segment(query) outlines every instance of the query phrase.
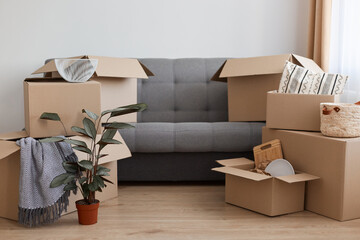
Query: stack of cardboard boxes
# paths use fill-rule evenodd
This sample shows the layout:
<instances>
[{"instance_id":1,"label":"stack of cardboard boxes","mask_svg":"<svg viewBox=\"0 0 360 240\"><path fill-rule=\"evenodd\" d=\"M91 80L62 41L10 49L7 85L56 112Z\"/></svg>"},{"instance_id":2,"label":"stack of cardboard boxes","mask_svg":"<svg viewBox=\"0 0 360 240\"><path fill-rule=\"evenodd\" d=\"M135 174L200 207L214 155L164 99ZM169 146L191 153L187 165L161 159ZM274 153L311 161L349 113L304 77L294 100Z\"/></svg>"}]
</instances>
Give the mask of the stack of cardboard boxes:
<instances>
[{"instance_id":1,"label":"stack of cardboard boxes","mask_svg":"<svg viewBox=\"0 0 360 240\"><path fill-rule=\"evenodd\" d=\"M86 59L84 58L98 59L98 65L95 73L91 79L84 83L70 83L63 80L56 69L54 61L50 61L34 73L43 73L45 77L35 78L29 78L24 81L24 97L25 131L0 134L0 167L2 171L0 178L0 217L17 220L20 162L20 149L14 142L18 139L25 137L41 138L62 135L66 135L62 125L58 122L42 120L39 118L43 112L55 112L59 114L66 129L67 134L74 137L70 138L87 142L90 140L81 136L72 136L77 134L71 131L71 126L82 126L82 121L84 117L81 113L82 109L87 109L99 115L103 111L125 105L137 103L137 78L147 78L153 74L136 59L127 59L93 56L81 56L72 58ZM101 193L97 193L97 198L101 201L112 198L117 196L117 165L116 160L123 159L131 156L130 152L119 133L114 137L124 144L118 145L108 145L104 150L109 156L102 158L100 163L112 170L109 179L115 184L110 184ZM136 113L117 117L115 121L136 122ZM71 195L68 213L75 210L75 201L82 197L79 195ZM83 152L75 151L80 159L86 159Z\"/></svg>"},{"instance_id":2,"label":"stack of cardboard boxes","mask_svg":"<svg viewBox=\"0 0 360 240\"><path fill-rule=\"evenodd\" d=\"M295 55L280 55L265 57L228 60L217 73L212 80L228 81L229 99L229 121L266 121L266 126L262 131L262 139L264 143L274 139L279 139L282 145L283 157L291 163L296 170L319 177L317 181L308 181L313 179L307 179L305 194L305 209L341 221L360 218L360 138L334 138L323 136L320 132L320 103L327 102L339 102L339 96L327 95L281 94L273 90L278 89L281 76L286 60L302 66L315 72L323 71L312 60ZM255 189L256 185L250 185L250 181L242 186L229 179L228 175L234 176L239 173L232 173L223 171L226 175L226 201L233 204L269 215L278 215L270 211L264 211L268 202L262 200L262 203L253 197L252 201L256 202L256 207L245 202L250 200L246 196L250 195L255 191L266 191L259 189ZM286 193L278 194L276 188L272 187L272 193L265 193L271 195L272 210L288 204L284 200ZM226 166L230 165L242 169L249 169L251 163L244 160L234 159L230 162L219 162ZM264 177L253 177L253 181L259 181ZM241 202L233 200L246 198ZM230 189L228 185L234 185ZM281 214L287 211L280 211Z\"/></svg>"}]
</instances>

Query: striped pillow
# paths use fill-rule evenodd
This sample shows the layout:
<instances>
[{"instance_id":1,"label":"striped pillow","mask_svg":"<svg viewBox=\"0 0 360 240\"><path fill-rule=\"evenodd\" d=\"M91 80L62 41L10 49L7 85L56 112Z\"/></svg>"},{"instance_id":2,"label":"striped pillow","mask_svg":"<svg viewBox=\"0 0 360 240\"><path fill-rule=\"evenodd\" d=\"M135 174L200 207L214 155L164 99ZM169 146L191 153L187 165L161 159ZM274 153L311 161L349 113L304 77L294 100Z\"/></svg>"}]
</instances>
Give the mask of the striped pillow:
<instances>
[{"instance_id":1,"label":"striped pillow","mask_svg":"<svg viewBox=\"0 0 360 240\"><path fill-rule=\"evenodd\" d=\"M322 73L316 73L311 71L307 69L287 61L284 69L280 83L278 92L281 93L308 94L314 94L333 95L342 94L347 80L348 76L338 74Z\"/></svg>"}]
</instances>

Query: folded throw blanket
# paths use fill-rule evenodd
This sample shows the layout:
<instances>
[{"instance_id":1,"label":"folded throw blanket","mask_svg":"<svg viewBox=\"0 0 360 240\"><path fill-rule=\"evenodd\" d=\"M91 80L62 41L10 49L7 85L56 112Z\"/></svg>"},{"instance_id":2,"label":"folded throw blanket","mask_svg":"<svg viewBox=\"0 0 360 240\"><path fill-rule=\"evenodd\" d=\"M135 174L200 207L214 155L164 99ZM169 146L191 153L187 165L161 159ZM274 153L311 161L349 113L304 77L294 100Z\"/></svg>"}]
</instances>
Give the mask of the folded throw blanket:
<instances>
[{"instance_id":1,"label":"folded throw blanket","mask_svg":"<svg viewBox=\"0 0 360 240\"><path fill-rule=\"evenodd\" d=\"M18 221L22 224L31 227L54 222L59 218L64 210L67 211L67 207L69 203L69 199L70 191L63 192L64 185L54 188L50 188L50 184L54 177L66 172L62 165L63 161L77 162L77 158L70 145L64 142L59 143L42 143L30 137L18 140L17 143L21 148L21 163L19 187L19 206Z\"/></svg>"}]
</instances>

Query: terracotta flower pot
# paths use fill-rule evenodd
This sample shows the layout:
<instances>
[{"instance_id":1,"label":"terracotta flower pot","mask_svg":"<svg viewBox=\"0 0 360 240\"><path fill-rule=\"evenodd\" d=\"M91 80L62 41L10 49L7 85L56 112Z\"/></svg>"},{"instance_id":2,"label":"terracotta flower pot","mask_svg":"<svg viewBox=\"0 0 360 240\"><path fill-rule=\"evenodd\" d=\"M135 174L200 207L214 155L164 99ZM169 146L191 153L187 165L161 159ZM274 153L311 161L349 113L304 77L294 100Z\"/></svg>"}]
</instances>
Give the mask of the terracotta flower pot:
<instances>
[{"instance_id":1,"label":"terracotta flower pot","mask_svg":"<svg viewBox=\"0 0 360 240\"><path fill-rule=\"evenodd\" d=\"M78 218L79 224L85 225L89 225L97 223L98 214L99 202L97 199L96 202L92 204L87 204L83 201L85 200L79 200L77 201L76 202L76 206L78 213Z\"/></svg>"}]
</instances>

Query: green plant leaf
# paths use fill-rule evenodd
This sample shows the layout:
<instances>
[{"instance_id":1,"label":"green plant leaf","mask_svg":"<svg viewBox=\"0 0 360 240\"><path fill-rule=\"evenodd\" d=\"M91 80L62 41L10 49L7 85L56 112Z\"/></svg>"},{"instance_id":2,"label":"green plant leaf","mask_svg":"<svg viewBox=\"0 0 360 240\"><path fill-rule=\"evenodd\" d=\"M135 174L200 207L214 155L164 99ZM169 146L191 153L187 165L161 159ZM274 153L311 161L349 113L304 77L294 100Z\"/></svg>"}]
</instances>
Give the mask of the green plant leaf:
<instances>
[{"instance_id":1,"label":"green plant leaf","mask_svg":"<svg viewBox=\"0 0 360 240\"><path fill-rule=\"evenodd\" d=\"M79 183L82 184L86 181L87 181L88 178L86 177L82 177L79 179Z\"/></svg>"},{"instance_id":2,"label":"green plant leaf","mask_svg":"<svg viewBox=\"0 0 360 240\"><path fill-rule=\"evenodd\" d=\"M101 188L105 187L104 181L99 177L101 176L94 176L94 181L96 181L98 186Z\"/></svg>"},{"instance_id":3,"label":"green plant leaf","mask_svg":"<svg viewBox=\"0 0 360 240\"><path fill-rule=\"evenodd\" d=\"M109 176L110 169L107 168L102 166L98 166L97 170L96 175L101 176Z\"/></svg>"},{"instance_id":4,"label":"green plant leaf","mask_svg":"<svg viewBox=\"0 0 360 240\"><path fill-rule=\"evenodd\" d=\"M77 187L75 182L69 182L64 188L64 189L62 190L67 191L75 190Z\"/></svg>"},{"instance_id":5,"label":"green plant leaf","mask_svg":"<svg viewBox=\"0 0 360 240\"><path fill-rule=\"evenodd\" d=\"M97 144L103 145L112 144L123 144L119 141L114 139L101 139Z\"/></svg>"},{"instance_id":6,"label":"green plant leaf","mask_svg":"<svg viewBox=\"0 0 360 240\"><path fill-rule=\"evenodd\" d=\"M107 129L121 129L134 128L134 126L130 124L117 122L111 122L113 123L109 123L105 124L104 128Z\"/></svg>"},{"instance_id":7,"label":"green plant leaf","mask_svg":"<svg viewBox=\"0 0 360 240\"><path fill-rule=\"evenodd\" d=\"M91 192L95 192L99 187L97 181L94 181L90 183L88 187Z\"/></svg>"},{"instance_id":8,"label":"green plant leaf","mask_svg":"<svg viewBox=\"0 0 360 240\"><path fill-rule=\"evenodd\" d=\"M85 129L78 127L74 126L72 127L71 128L72 132L73 131L89 137L91 137L86 133Z\"/></svg>"},{"instance_id":9,"label":"green plant leaf","mask_svg":"<svg viewBox=\"0 0 360 240\"><path fill-rule=\"evenodd\" d=\"M83 141L71 139L65 139L64 142L74 145L79 146L87 147L87 144Z\"/></svg>"},{"instance_id":10,"label":"green plant leaf","mask_svg":"<svg viewBox=\"0 0 360 240\"><path fill-rule=\"evenodd\" d=\"M93 139L97 138L96 137L96 130L94 122L93 122L88 118L85 117L83 120L83 123L85 131L89 137L90 136Z\"/></svg>"},{"instance_id":11,"label":"green plant leaf","mask_svg":"<svg viewBox=\"0 0 360 240\"><path fill-rule=\"evenodd\" d=\"M117 131L116 129L107 129L106 131L105 129L104 135L103 133L102 139L112 139L115 135Z\"/></svg>"},{"instance_id":12,"label":"green plant leaf","mask_svg":"<svg viewBox=\"0 0 360 240\"><path fill-rule=\"evenodd\" d=\"M88 148L83 147L79 146L76 146L72 148L74 149L88 154L92 154L91 150Z\"/></svg>"},{"instance_id":13,"label":"green plant leaf","mask_svg":"<svg viewBox=\"0 0 360 240\"><path fill-rule=\"evenodd\" d=\"M83 192L83 196L85 200L89 195L89 184L85 183L81 185L82 190Z\"/></svg>"},{"instance_id":14,"label":"green plant leaf","mask_svg":"<svg viewBox=\"0 0 360 240\"><path fill-rule=\"evenodd\" d=\"M139 112L144 111L147 107L148 106L144 103L140 103L136 104L128 105L124 106L109 110L103 111L101 114L101 116L103 116L109 113L111 113L111 117L128 114L131 113L135 112Z\"/></svg>"},{"instance_id":15,"label":"green plant leaf","mask_svg":"<svg viewBox=\"0 0 360 240\"><path fill-rule=\"evenodd\" d=\"M40 116L40 119L48 120L57 121L61 121L61 120L58 114L57 113L53 113L45 112Z\"/></svg>"},{"instance_id":16,"label":"green plant leaf","mask_svg":"<svg viewBox=\"0 0 360 240\"><path fill-rule=\"evenodd\" d=\"M110 154L100 154L98 157L98 159L108 156Z\"/></svg>"},{"instance_id":17,"label":"green plant leaf","mask_svg":"<svg viewBox=\"0 0 360 240\"><path fill-rule=\"evenodd\" d=\"M93 169L93 165L91 161L87 160L83 160L79 162L78 161L78 165L86 169L91 170Z\"/></svg>"},{"instance_id":18,"label":"green plant leaf","mask_svg":"<svg viewBox=\"0 0 360 240\"><path fill-rule=\"evenodd\" d=\"M64 184L67 184L74 180L76 176L73 174L69 173L69 176L64 180Z\"/></svg>"},{"instance_id":19,"label":"green plant leaf","mask_svg":"<svg viewBox=\"0 0 360 240\"><path fill-rule=\"evenodd\" d=\"M69 163L64 161L62 164L63 168L67 171L66 172L70 173L74 173L78 172L78 166L73 164L69 164Z\"/></svg>"},{"instance_id":20,"label":"green plant leaf","mask_svg":"<svg viewBox=\"0 0 360 240\"><path fill-rule=\"evenodd\" d=\"M39 142L44 143L51 143L64 141L66 139L59 137L52 137L48 138L40 139Z\"/></svg>"},{"instance_id":21,"label":"green plant leaf","mask_svg":"<svg viewBox=\"0 0 360 240\"><path fill-rule=\"evenodd\" d=\"M105 182L109 182L107 183L115 184L113 182L101 176L99 177Z\"/></svg>"},{"instance_id":22,"label":"green plant leaf","mask_svg":"<svg viewBox=\"0 0 360 240\"><path fill-rule=\"evenodd\" d=\"M65 184L66 179L72 174L66 173L62 173L64 174L61 174L55 177L50 184L50 188L55 188L64 184Z\"/></svg>"},{"instance_id":23,"label":"green plant leaf","mask_svg":"<svg viewBox=\"0 0 360 240\"><path fill-rule=\"evenodd\" d=\"M82 109L82 113L86 113L89 117L95 121L98 119L98 115L88 110L84 109Z\"/></svg>"}]
</instances>

